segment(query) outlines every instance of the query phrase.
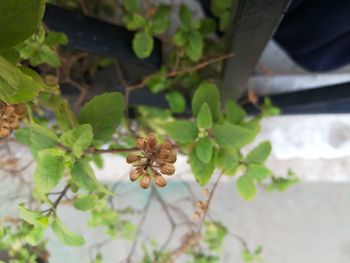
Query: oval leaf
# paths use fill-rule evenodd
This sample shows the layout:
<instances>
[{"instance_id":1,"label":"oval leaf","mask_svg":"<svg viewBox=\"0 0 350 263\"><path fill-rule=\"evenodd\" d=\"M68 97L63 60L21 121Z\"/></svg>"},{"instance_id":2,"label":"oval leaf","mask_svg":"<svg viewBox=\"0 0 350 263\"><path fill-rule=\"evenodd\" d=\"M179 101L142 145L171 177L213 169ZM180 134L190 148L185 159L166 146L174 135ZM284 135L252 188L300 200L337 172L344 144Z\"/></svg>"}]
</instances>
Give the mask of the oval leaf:
<instances>
[{"instance_id":1,"label":"oval leaf","mask_svg":"<svg viewBox=\"0 0 350 263\"><path fill-rule=\"evenodd\" d=\"M255 197L256 193L256 188L251 177L247 175L242 175L244 176L239 177L236 183L236 185L237 189L242 197L246 200L250 200Z\"/></svg>"},{"instance_id":2,"label":"oval leaf","mask_svg":"<svg viewBox=\"0 0 350 263\"><path fill-rule=\"evenodd\" d=\"M197 117L198 113L199 113L200 109L204 103L207 103L211 111L212 116L213 120L214 121L218 120L220 115L220 98L219 91L216 85L212 83L208 82L203 82L198 88L195 92L193 96L192 103L192 109L193 115Z\"/></svg>"},{"instance_id":3,"label":"oval leaf","mask_svg":"<svg viewBox=\"0 0 350 263\"><path fill-rule=\"evenodd\" d=\"M85 244L85 242L84 238L69 231L57 217L53 222L52 221L51 227L53 231L61 243L68 246L80 246Z\"/></svg>"},{"instance_id":4,"label":"oval leaf","mask_svg":"<svg viewBox=\"0 0 350 263\"><path fill-rule=\"evenodd\" d=\"M75 208L82 211L86 211L93 208L96 205L98 198L96 194L89 194L91 195L82 196L77 199L74 200L73 204Z\"/></svg>"},{"instance_id":5,"label":"oval leaf","mask_svg":"<svg viewBox=\"0 0 350 263\"><path fill-rule=\"evenodd\" d=\"M249 130L233 124L226 123L224 124L215 126L214 129L215 138L220 147L226 148L233 147L237 148L241 148L246 145L253 141L255 137L255 134Z\"/></svg>"},{"instance_id":6,"label":"oval leaf","mask_svg":"<svg viewBox=\"0 0 350 263\"><path fill-rule=\"evenodd\" d=\"M197 127L201 129L210 129L212 126L212 117L210 109L207 103L204 103L201 107L198 114L197 119Z\"/></svg>"},{"instance_id":7,"label":"oval leaf","mask_svg":"<svg viewBox=\"0 0 350 263\"><path fill-rule=\"evenodd\" d=\"M213 147L211 142L209 138L207 137L202 137L204 138L200 138L196 144L196 153L198 157L202 162L207 163L211 160L212 155L213 151Z\"/></svg>"},{"instance_id":8,"label":"oval leaf","mask_svg":"<svg viewBox=\"0 0 350 263\"><path fill-rule=\"evenodd\" d=\"M225 113L227 120L233 124L237 124L241 122L244 118L246 115L246 114L243 108L241 107L235 102L231 100L228 100L225 105Z\"/></svg>"},{"instance_id":9,"label":"oval leaf","mask_svg":"<svg viewBox=\"0 0 350 263\"><path fill-rule=\"evenodd\" d=\"M148 34L143 31L137 33L136 34L133 39L132 46L133 44L133 49L135 53L140 59L144 59L150 56L152 52L154 44L154 42L152 36Z\"/></svg>"},{"instance_id":10,"label":"oval leaf","mask_svg":"<svg viewBox=\"0 0 350 263\"><path fill-rule=\"evenodd\" d=\"M189 121L182 120L178 120L170 123L166 125L166 129L170 137L173 139L177 142L183 144L194 142L194 141L197 137L198 132L196 126L193 122Z\"/></svg>"},{"instance_id":11,"label":"oval leaf","mask_svg":"<svg viewBox=\"0 0 350 263\"><path fill-rule=\"evenodd\" d=\"M264 162L267 159L271 152L272 148L270 141L264 141L262 142L252 150L249 153L246 158L246 161L249 163L253 163L260 164Z\"/></svg>"}]
</instances>

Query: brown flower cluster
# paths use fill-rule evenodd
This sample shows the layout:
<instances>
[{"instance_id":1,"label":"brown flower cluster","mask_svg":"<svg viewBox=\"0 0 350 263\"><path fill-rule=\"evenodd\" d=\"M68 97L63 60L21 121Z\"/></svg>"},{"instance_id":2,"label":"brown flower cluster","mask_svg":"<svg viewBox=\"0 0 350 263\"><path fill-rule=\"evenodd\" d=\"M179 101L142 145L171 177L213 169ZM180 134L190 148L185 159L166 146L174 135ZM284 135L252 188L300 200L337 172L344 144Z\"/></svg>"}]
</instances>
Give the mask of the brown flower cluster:
<instances>
[{"instance_id":1,"label":"brown flower cluster","mask_svg":"<svg viewBox=\"0 0 350 263\"><path fill-rule=\"evenodd\" d=\"M24 105L22 104L12 104L14 105L2 103L0 105L0 136L1 138L6 137L14 130L18 128L19 126L19 119L21 118L25 111Z\"/></svg>"},{"instance_id":2,"label":"brown flower cluster","mask_svg":"<svg viewBox=\"0 0 350 263\"><path fill-rule=\"evenodd\" d=\"M167 140L161 144L159 144L155 136L152 134L145 138L137 138L136 145L139 151L131 152L127 157L127 162L136 168L130 173L130 181L136 181L140 177L142 177L140 181L140 186L145 189L149 187L152 180L153 179L158 187L163 187L167 184L167 180L165 179L164 175L170 176L175 173L175 168L174 164L177 159L176 153L171 142Z\"/></svg>"},{"instance_id":3,"label":"brown flower cluster","mask_svg":"<svg viewBox=\"0 0 350 263\"><path fill-rule=\"evenodd\" d=\"M208 208L208 202L206 201L197 201L195 204L196 208L196 212L194 214L194 219L199 220L197 219L201 218L204 213Z\"/></svg>"}]
</instances>

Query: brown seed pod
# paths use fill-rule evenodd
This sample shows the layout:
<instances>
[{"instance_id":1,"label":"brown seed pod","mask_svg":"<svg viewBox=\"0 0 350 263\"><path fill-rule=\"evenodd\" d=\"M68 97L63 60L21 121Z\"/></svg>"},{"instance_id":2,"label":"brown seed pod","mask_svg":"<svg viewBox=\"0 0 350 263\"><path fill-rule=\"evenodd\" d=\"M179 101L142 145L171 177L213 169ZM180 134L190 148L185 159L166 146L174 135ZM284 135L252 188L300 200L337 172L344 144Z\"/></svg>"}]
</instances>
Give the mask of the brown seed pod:
<instances>
[{"instance_id":1,"label":"brown seed pod","mask_svg":"<svg viewBox=\"0 0 350 263\"><path fill-rule=\"evenodd\" d=\"M151 180L151 177L147 175L145 176L143 176L140 182L140 187L144 189L145 189L149 188Z\"/></svg>"},{"instance_id":2,"label":"brown seed pod","mask_svg":"<svg viewBox=\"0 0 350 263\"><path fill-rule=\"evenodd\" d=\"M138 138L136 141L136 145L139 149L143 150L146 149L147 145L147 140L143 138Z\"/></svg>"},{"instance_id":3,"label":"brown seed pod","mask_svg":"<svg viewBox=\"0 0 350 263\"><path fill-rule=\"evenodd\" d=\"M10 130L6 128L1 127L0 130L0 137L6 137L10 134Z\"/></svg>"},{"instance_id":4,"label":"brown seed pod","mask_svg":"<svg viewBox=\"0 0 350 263\"><path fill-rule=\"evenodd\" d=\"M165 159L169 158L170 154L171 156L171 151L167 150L160 150L160 152L158 154L157 159L161 159L165 160Z\"/></svg>"},{"instance_id":5,"label":"brown seed pod","mask_svg":"<svg viewBox=\"0 0 350 263\"><path fill-rule=\"evenodd\" d=\"M18 105L17 104L15 108L15 112L18 116L22 116L25 112L25 108L23 104L19 104Z\"/></svg>"},{"instance_id":6,"label":"brown seed pod","mask_svg":"<svg viewBox=\"0 0 350 263\"><path fill-rule=\"evenodd\" d=\"M173 175L175 172L175 166L172 164L166 163L168 164L163 165L160 170L162 174L171 175Z\"/></svg>"},{"instance_id":7,"label":"brown seed pod","mask_svg":"<svg viewBox=\"0 0 350 263\"><path fill-rule=\"evenodd\" d=\"M139 161L141 158L136 152L131 152L127 157L126 159L127 163L131 164L132 163Z\"/></svg>"},{"instance_id":8,"label":"brown seed pod","mask_svg":"<svg viewBox=\"0 0 350 263\"><path fill-rule=\"evenodd\" d=\"M167 182L167 181L163 176L159 175L155 176L155 182L157 186L162 187L166 186Z\"/></svg>"},{"instance_id":9,"label":"brown seed pod","mask_svg":"<svg viewBox=\"0 0 350 263\"><path fill-rule=\"evenodd\" d=\"M132 171L129 175L131 181L133 182L137 180L140 175L140 171L136 169Z\"/></svg>"},{"instance_id":10,"label":"brown seed pod","mask_svg":"<svg viewBox=\"0 0 350 263\"><path fill-rule=\"evenodd\" d=\"M156 143L158 143L156 138L155 135L151 134L147 137L147 141L150 148L152 148L158 144Z\"/></svg>"},{"instance_id":11,"label":"brown seed pod","mask_svg":"<svg viewBox=\"0 0 350 263\"><path fill-rule=\"evenodd\" d=\"M173 146L172 143L168 140L167 140L163 142L160 147L161 147L161 150L172 150Z\"/></svg>"},{"instance_id":12,"label":"brown seed pod","mask_svg":"<svg viewBox=\"0 0 350 263\"><path fill-rule=\"evenodd\" d=\"M175 163L177 159L177 156L175 151L171 151L169 156L168 157L165 161L169 163Z\"/></svg>"}]
</instances>

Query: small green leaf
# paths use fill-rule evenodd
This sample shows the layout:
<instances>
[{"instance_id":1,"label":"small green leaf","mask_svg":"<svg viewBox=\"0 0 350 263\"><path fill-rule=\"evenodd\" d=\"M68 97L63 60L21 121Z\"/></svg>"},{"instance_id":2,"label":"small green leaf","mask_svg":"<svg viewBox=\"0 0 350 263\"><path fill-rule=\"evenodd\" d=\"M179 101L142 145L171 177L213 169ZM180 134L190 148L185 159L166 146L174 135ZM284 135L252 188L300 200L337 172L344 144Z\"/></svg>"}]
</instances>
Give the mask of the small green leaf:
<instances>
[{"instance_id":1,"label":"small green leaf","mask_svg":"<svg viewBox=\"0 0 350 263\"><path fill-rule=\"evenodd\" d=\"M69 231L57 217L53 222L52 221L51 227L53 231L61 243L68 246L80 246L85 244L85 242L84 238Z\"/></svg>"},{"instance_id":2,"label":"small green leaf","mask_svg":"<svg viewBox=\"0 0 350 263\"><path fill-rule=\"evenodd\" d=\"M108 141L112 136L120 122L124 114L124 97L121 93L115 92L108 93L104 93L100 95L94 97L82 107L79 118L79 124L89 124L93 127L94 139L102 141Z\"/></svg>"},{"instance_id":3,"label":"small green leaf","mask_svg":"<svg viewBox=\"0 0 350 263\"><path fill-rule=\"evenodd\" d=\"M207 103L204 103L201 107L198 114L197 119L197 127L200 129L210 129L212 126L212 115L209 107Z\"/></svg>"},{"instance_id":4,"label":"small green leaf","mask_svg":"<svg viewBox=\"0 0 350 263\"><path fill-rule=\"evenodd\" d=\"M239 165L239 155L237 150L236 149L228 148L220 148L218 152L218 154L216 164L218 168L224 171L226 175L234 175L236 172Z\"/></svg>"},{"instance_id":5,"label":"small green leaf","mask_svg":"<svg viewBox=\"0 0 350 263\"><path fill-rule=\"evenodd\" d=\"M232 100L228 100L225 105L225 113L227 120L233 124L237 124L241 122L244 118L246 115L246 114L242 107L240 107L237 103Z\"/></svg>"},{"instance_id":6,"label":"small green leaf","mask_svg":"<svg viewBox=\"0 0 350 263\"><path fill-rule=\"evenodd\" d=\"M34 211L28 210L30 209L25 208L23 203L21 203L18 205L19 215L21 218L22 219L32 225L34 225L38 223L38 221L37 223L38 218L42 217L44 215L40 212Z\"/></svg>"},{"instance_id":7,"label":"small green leaf","mask_svg":"<svg viewBox=\"0 0 350 263\"><path fill-rule=\"evenodd\" d=\"M193 122L185 120L179 120L167 124L166 127L167 133L168 131L169 136L177 142L183 144L185 144L193 142L197 137L198 132L196 126Z\"/></svg>"},{"instance_id":8,"label":"small green leaf","mask_svg":"<svg viewBox=\"0 0 350 263\"><path fill-rule=\"evenodd\" d=\"M26 237L26 240L30 245L35 246L38 244L39 244L43 237L46 229L46 226L45 226L41 224L35 224L32 229L28 234Z\"/></svg>"},{"instance_id":9,"label":"small green leaf","mask_svg":"<svg viewBox=\"0 0 350 263\"><path fill-rule=\"evenodd\" d=\"M220 31L224 32L227 29L230 22L231 14L230 10L228 10L224 12L220 15L219 27Z\"/></svg>"},{"instance_id":10,"label":"small green leaf","mask_svg":"<svg viewBox=\"0 0 350 263\"><path fill-rule=\"evenodd\" d=\"M180 92L174 91L175 92L167 93L165 97L169 104L171 111L175 113L180 113L184 111L186 107L186 101L184 97Z\"/></svg>"},{"instance_id":11,"label":"small green leaf","mask_svg":"<svg viewBox=\"0 0 350 263\"><path fill-rule=\"evenodd\" d=\"M261 181L265 179L270 175L271 175L271 171L269 169L262 165L255 164L252 164L248 165L246 173L248 175L253 179L256 180Z\"/></svg>"},{"instance_id":12,"label":"small green leaf","mask_svg":"<svg viewBox=\"0 0 350 263\"><path fill-rule=\"evenodd\" d=\"M34 158L38 157L37 156L37 153L41 150L51 148L57 145L58 143L58 138L56 134L52 130L48 128L32 122L31 126L30 127L30 139L32 144L31 147Z\"/></svg>"},{"instance_id":13,"label":"small green leaf","mask_svg":"<svg viewBox=\"0 0 350 263\"><path fill-rule=\"evenodd\" d=\"M204 138L200 138L196 144L196 152L197 156L202 162L206 163L210 162L213 152L213 147L211 141L208 137L202 137Z\"/></svg>"},{"instance_id":14,"label":"small green leaf","mask_svg":"<svg viewBox=\"0 0 350 263\"><path fill-rule=\"evenodd\" d=\"M60 181L63 177L64 172L65 168L64 161L64 157L61 155L57 155L48 149L47 150L43 150L39 152L39 157L35 171L34 176L35 187L44 193L50 192Z\"/></svg>"},{"instance_id":15,"label":"small green leaf","mask_svg":"<svg viewBox=\"0 0 350 263\"><path fill-rule=\"evenodd\" d=\"M143 31L139 31L141 32L136 33L133 39L132 46L133 44L133 49L138 58L143 59L144 59L150 56L152 52L154 44L154 41L152 36Z\"/></svg>"},{"instance_id":16,"label":"small green leaf","mask_svg":"<svg viewBox=\"0 0 350 263\"><path fill-rule=\"evenodd\" d=\"M15 65L19 62L20 58L20 53L14 48L10 48L6 49L0 49L0 56L2 57L12 64Z\"/></svg>"},{"instance_id":17,"label":"small green leaf","mask_svg":"<svg viewBox=\"0 0 350 263\"><path fill-rule=\"evenodd\" d=\"M197 117L198 114L200 109L204 103L207 103L211 111L212 117L214 122L218 120L220 115L220 98L219 91L216 85L212 83L208 82L203 82L194 93L192 101L192 109L193 115Z\"/></svg>"},{"instance_id":18,"label":"small green leaf","mask_svg":"<svg viewBox=\"0 0 350 263\"><path fill-rule=\"evenodd\" d=\"M256 193L256 188L251 177L247 175L243 175L239 177L236 183L237 190L238 190L241 196L246 200L250 200L255 197Z\"/></svg>"},{"instance_id":19,"label":"small green leaf","mask_svg":"<svg viewBox=\"0 0 350 263\"><path fill-rule=\"evenodd\" d=\"M145 24L146 26L146 21L143 16L139 14L134 13L130 15L125 15L123 18L123 22L126 26L128 30L136 30L144 28Z\"/></svg>"},{"instance_id":20,"label":"small green leaf","mask_svg":"<svg viewBox=\"0 0 350 263\"><path fill-rule=\"evenodd\" d=\"M0 76L0 99L5 101L12 96L18 93L20 80L19 78L19 74L20 74L19 70L9 62L7 60L0 56L0 69L1 67Z\"/></svg>"},{"instance_id":21,"label":"small green leaf","mask_svg":"<svg viewBox=\"0 0 350 263\"><path fill-rule=\"evenodd\" d=\"M138 0L123 0L124 5L126 10L130 13L139 13L141 12L141 8L140 1Z\"/></svg>"},{"instance_id":22,"label":"small green leaf","mask_svg":"<svg viewBox=\"0 0 350 263\"><path fill-rule=\"evenodd\" d=\"M200 32L196 31L195 31L188 35L188 39L187 40L188 42L186 46L186 55L194 62L196 62L200 60L202 56L203 50L203 37Z\"/></svg>"},{"instance_id":23,"label":"small green leaf","mask_svg":"<svg viewBox=\"0 0 350 263\"><path fill-rule=\"evenodd\" d=\"M182 23L184 25L187 27L190 27L193 16L191 11L186 4L181 4L179 11L179 16Z\"/></svg>"},{"instance_id":24,"label":"small green leaf","mask_svg":"<svg viewBox=\"0 0 350 263\"><path fill-rule=\"evenodd\" d=\"M271 152L272 148L270 141L264 141L262 142L252 150L249 153L246 158L246 161L249 163L253 163L260 164L264 162L267 159Z\"/></svg>"},{"instance_id":25,"label":"small green leaf","mask_svg":"<svg viewBox=\"0 0 350 263\"><path fill-rule=\"evenodd\" d=\"M75 208L82 211L86 211L93 208L96 204L98 200L98 198L96 194L88 194L90 195L81 196L73 201L73 204Z\"/></svg>"},{"instance_id":26,"label":"small green leaf","mask_svg":"<svg viewBox=\"0 0 350 263\"><path fill-rule=\"evenodd\" d=\"M214 135L216 140L220 147L226 148L233 147L237 148L241 148L246 145L253 141L255 137L255 134L249 130L246 129L236 125L227 123L222 124L214 126Z\"/></svg>"},{"instance_id":27,"label":"small green leaf","mask_svg":"<svg viewBox=\"0 0 350 263\"><path fill-rule=\"evenodd\" d=\"M108 194L112 194L109 190L99 183L95 176L94 172L91 167L87 160L81 159L76 162L73 167L71 171L71 175L73 182L79 186L79 187L88 191L97 191L102 192Z\"/></svg>"},{"instance_id":28,"label":"small green leaf","mask_svg":"<svg viewBox=\"0 0 350 263\"><path fill-rule=\"evenodd\" d=\"M181 30L178 30L175 34L172 40L175 45L175 46L180 47L184 46L186 44L188 35L185 31Z\"/></svg>"},{"instance_id":29,"label":"small green leaf","mask_svg":"<svg viewBox=\"0 0 350 263\"><path fill-rule=\"evenodd\" d=\"M19 128L14 132L15 140L21 143L29 146L31 145L30 134L30 129L28 128Z\"/></svg>"},{"instance_id":30,"label":"small green leaf","mask_svg":"<svg viewBox=\"0 0 350 263\"><path fill-rule=\"evenodd\" d=\"M216 24L215 20L211 18L206 17L201 20L201 24L200 31L202 35L205 35L210 34L215 32L216 28Z\"/></svg>"},{"instance_id":31,"label":"small green leaf","mask_svg":"<svg viewBox=\"0 0 350 263\"><path fill-rule=\"evenodd\" d=\"M13 0L9 1L1 1L0 6L0 49L7 48L14 46L28 38L32 35L40 24L44 13L45 4L45 0Z\"/></svg>"},{"instance_id":32,"label":"small green leaf","mask_svg":"<svg viewBox=\"0 0 350 263\"><path fill-rule=\"evenodd\" d=\"M56 120L62 131L65 131L70 130L78 125L78 121L75 115L71 109L71 108L66 100L62 100L56 108L55 111Z\"/></svg>"},{"instance_id":33,"label":"small green leaf","mask_svg":"<svg viewBox=\"0 0 350 263\"><path fill-rule=\"evenodd\" d=\"M92 129L91 125L87 124L83 124L85 125L80 125L76 127L71 130L64 132L60 138L60 142L66 147L72 149L73 154L78 158L80 158L84 152L90 145L92 141L93 137Z\"/></svg>"},{"instance_id":34,"label":"small green leaf","mask_svg":"<svg viewBox=\"0 0 350 263\"><path fill-rule=\"evenodd\" d=\"M169 19L171 11L171 7L167 5L159 5L155 14L152 19L152 28L154 33L157 34L163 34L170 25L170 23Z\"/></svg>"},{"instance_id":35,"label":"small green leaf","mask_svg":"<svg viewBox=\"0 0 350 263\"><path fill-rule=\"evenodd\" d=\"M61 32L49 31L46 36L44 42L44 44L48 45L50 47L54 47L58 45L66 45L68 42L69 41L67 35Z\"/></svg>"},{"instance_id":36,"label":"small green leaf","mask_svg":"<svg viewBox=\"0 0 350 263\"><path fill-rule=\"evenodd\" d=\"M203 186L209 181L212 176L214 172L215 166L215 154L211 155L213 156L209 163L205 163L203 162L199 159L195 150L193 150L190 155L189 160L192 172L197 182L202 186Z\"/></svg>"}]
</instances>

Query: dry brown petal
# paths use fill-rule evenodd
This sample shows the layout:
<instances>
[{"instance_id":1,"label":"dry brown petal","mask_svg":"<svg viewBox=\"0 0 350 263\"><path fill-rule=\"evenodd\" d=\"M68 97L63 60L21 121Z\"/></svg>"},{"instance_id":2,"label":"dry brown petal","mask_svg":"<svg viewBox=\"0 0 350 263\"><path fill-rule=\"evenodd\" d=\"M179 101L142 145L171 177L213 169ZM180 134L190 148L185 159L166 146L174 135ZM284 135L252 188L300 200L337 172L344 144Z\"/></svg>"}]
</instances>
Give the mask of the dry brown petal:
<instances>
[{"instance_id":1,"label":"dry brown petal","mask_svg":"<svg viewBox=\"0 0 350 263\"><path fill-rule=\"evenodd\" d=\"M146 149L147 145L147 143L146 139L142 138L138 138L136 141L136 145L139 149L143 150Z\"/></svg>"},{"instance_id":2,"label":"dry brown petal","mask_svg":"<svg viewBox=\"0 0 350 263\"><path fill-rule=\"evenodd\" d=\"M136 169L132 171L129 175L131 181L133 182L137 180L140 175L140 172Z\"/></svg>"},{"instance_id":3,"label":"dry brown petal","mask_svg":"<svg viewBox=\"0 0 350 263\"><path fill-rule=\"evenodd\" d=\"M159 175L158 174L155 178L155 182L157 186L162 187L166 186L167 182L167 181L163 176Z\"/></svg>"},{"instance_id":4,"label":"dry brown petal","mask_svg":"<svg viewBox=\"0 0 350 263\"><path fill-rule=\"evenodd\" d=\"M172 164L168 164L170 163L163 165L160 170L162 174L171 175L173 175L175 172L175 166Z\"/></svg>"},{"instance_id":5,"label":"dry brown petal","mask_svg":"<svg viewBox=\"0 0 350 263\"><path fill-rule=\"evenodd\" d=\"M132 163L139 161L141 157L135 152L131 152L127 157L126 159L127 163L131 164Z\"/></svg>"},{"instance_id":6,"label":"dry brown petal","mask_svg":"<svg viewBox=\"0 0 350 263\"><path fill-rule=\"evenodd\" d=\"M172 143L168 140L167 140L163 142L160 147L161 147L161 150L172 150L173 146Z\"/></svg>"},{"instance_id":7,"label":"dry brown petal","mask_svg":"<svg viewBox=\"0 0 350 263\"><path fill-rule=\"evenodd\" d=\"M168 158L167 157L165 161L169 163L175 163L177 159L177 156L175 151L171 151L171 152Z\"/></svg>"},{"instance_id":8,"label":"dry brown petal","mask_svg":"<svg viewBox=\"0 0 350 263\"><path fill-rule=\"evenodd\" d=\"M167 150L160 150L160 152L158 154L157 159L161 159L165 160L165 159L169 158L170 154L171 156L171 151Z\"/></svg>"},{"instance_id":9,"label":"dry brown petal","mask_svg":"<svg viewBox=\"0 0 350 263\"><path fill-rule=\"evenodd\" d=\"M145 189L149 188L151 180L151 177L147 175L148 176L143 176L143 177L140 182L140 187L144 189Z\"/></svg>"}]
</instances>

